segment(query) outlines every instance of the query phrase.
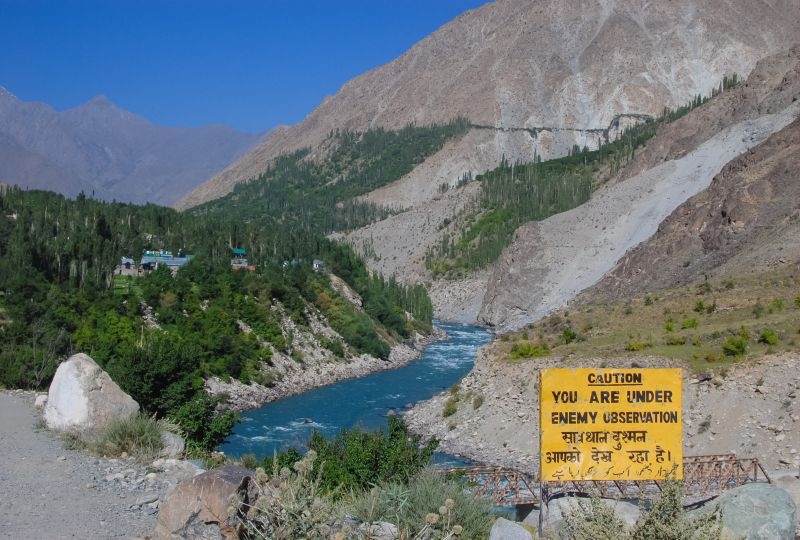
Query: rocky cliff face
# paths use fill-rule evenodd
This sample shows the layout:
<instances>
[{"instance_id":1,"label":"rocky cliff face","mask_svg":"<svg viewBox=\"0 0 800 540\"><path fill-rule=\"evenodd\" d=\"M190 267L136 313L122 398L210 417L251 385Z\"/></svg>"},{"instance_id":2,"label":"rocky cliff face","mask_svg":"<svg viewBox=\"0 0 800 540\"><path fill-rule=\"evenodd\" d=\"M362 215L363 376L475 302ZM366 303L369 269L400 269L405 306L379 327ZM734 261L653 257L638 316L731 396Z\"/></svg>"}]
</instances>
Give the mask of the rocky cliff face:
<instances>
[{"instance_id":1,"label":"rocky cliff face","mask_svg":"<svg viewBox=\"0 0 800 540\"><path fill-rule=\"evenodd\" d=\"M180 129L154 125L145 119L118 107L103 96L98 96L78 107L60 113L43 103L22 101L0 86L0 181L25 187L55 191L72 197L83 191L101 199L140 203L151 202L169 205L196 186L204 179L227 166L259 140L259 135L241 133L227 126L207 126L189 129Z\"/></svg>"},{"instance_id":2,"label":"rocky cliff face","mask_svg":"<svg viewBox=\"0 0 800 540\"><path fill-rule=\"evenodd\" d=\"M571 211L521 227L493 269L480 314L482 321L502 329L517 328L550 312L599 282L584 294L584 298L619 298L661 287L678 285L710 273L763 269L781 259L798 259L796 204L798 184L793 172L800 105L800 47L763 60L745 84L665 128L612 184L597 192L588 203Z\"/></svg>"},{"instance_id":3,"label":"rocky cliff face","mask_svg":"<svg viewBox=\"0 0 800 540\"><path fill-rule=\"evenodd\" d=\"M511 160L531 160L534 152L545 157L562 153L573 144L593 144L600 135L593 129L605 129L617 113L659 114L664 107L687 103L695 94L708 94L725 74L748 75L758 59L787 46L799 36L800 3L795 0L761 1L757 6L746 0L685 0L646 4L633 0L598 0L583 2L500 0L458 17L390 63L362 75L345 84L336 95L325 99L302 123L280 129L243 158L183 199L178 206L185 208L226 194L238 183L262 172L269 160L282 152L306 146L316 147L332 129L361 130L376 126L398 128L408 123L444 122L461 115L476 125L476 138L467 143L474 156L440 172L433 184L454 180L465 171L481 172L496 165L503 153ZM558 128L548 131L532 130L541 127Z\"/></svg>"}]
</instances>

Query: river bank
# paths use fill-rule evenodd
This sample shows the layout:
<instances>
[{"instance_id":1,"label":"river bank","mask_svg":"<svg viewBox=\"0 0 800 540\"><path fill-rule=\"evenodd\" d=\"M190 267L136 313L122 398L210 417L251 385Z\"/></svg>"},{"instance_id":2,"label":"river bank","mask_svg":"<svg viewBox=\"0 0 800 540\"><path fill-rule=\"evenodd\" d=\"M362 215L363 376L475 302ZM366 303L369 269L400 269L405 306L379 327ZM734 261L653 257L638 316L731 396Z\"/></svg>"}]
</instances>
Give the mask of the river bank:
<instances>
[{"instance_id":1,"label":"river bank","mask_svg":"<svg viewBox=\"0 0 800 540\"><path fill-rule=\"evenodd\" d=\"M400 414L418 401L427 399L457 382L472 368L474 356L478 348L491 338L486 330L472 326L443 323L437 323L448 336L428 345L418 360L408 361L397 369L381 369L366 376L346 379L265 404L261 407L244 412L240 423L235 427L234 434L219 449L228 455L239 456L249 453L259 456L268 455L293 447L304 447L314 430L328 437L333 437L342 429L362 428L367 429L385 429L388 416Z\"/></svg>"},{"instance_id":2,"label":"river bank","mask_svg":"<svg viewBox=\"0 0 800 540\"><path fill-rule=\"evenodd\" d=\"M514 363L493 356L491 345L478 350L473 369L460 381L455 412L444 417L445 405L455 394L445 392L418 403L403 415L410 430L426 438L435 437L441 442L438 450L488 465L496 465L536 473L538 467L539 425L538 373L541 368L562 367L606 367L629 368L633 365L652 368L681 367L684 371L683 392L683 439L684 455L736 454L741 457L755 457L771 473L796 472L800 466L800 381L797 376L797 367L800 357L797 353L784 353L738 362L727 369L724 374L696 373L677 360L650 356L583 359L542 358Z\"/></svg>"},{"instance_id":3,"label":"river bank","mask_svg":"<svg viewBox=\"0 0 800 540\"><path fill-rule=\"evenodd\" d=\"M342 360L336 361L331 359L330 355L313 354L307 351L301 364L286 355L274 354L272 362L280 371L282 377L271 386L266 386L253 382L246 384L236 380L224 381L216 377L208 379L205 384L206 390L213 395L224 395L229 406L240 411L252 410L271 402L293 396L341 381L401 367L418 358L428 346L447 337L446 332L435 325L429 335L416 334L407 340L392 347L388 360L383 360L364 354L356 356L346 361Z\"/></svg>"}]
</instances>

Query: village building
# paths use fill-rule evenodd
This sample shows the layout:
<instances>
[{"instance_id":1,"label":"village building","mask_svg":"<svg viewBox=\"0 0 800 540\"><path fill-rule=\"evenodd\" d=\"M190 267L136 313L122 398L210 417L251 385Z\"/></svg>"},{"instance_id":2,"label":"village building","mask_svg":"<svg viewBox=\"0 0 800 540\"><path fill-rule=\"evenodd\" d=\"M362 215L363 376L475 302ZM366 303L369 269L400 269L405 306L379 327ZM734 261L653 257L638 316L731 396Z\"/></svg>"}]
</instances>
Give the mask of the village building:
<instances>
[{"instance_id":1,"label":"village building","mask_svg":"<svg viewBox=\"0 0 800 540\"><path fill-rule=\"evenodd\" d=\"M243 269L249 271L255 271L255 265L250 265L247 258L247 254L246 249L242 248L232 248L231 253L231 261L230 259L231 268L235 270Z\"/></svg>"},{"instance_id":2,"label":"village building","mask_svg":"<svg viewBox=\"0 0 800 540\"><path fill-rule=\"evenodd\" d=\"M140 263L141 270L152 270L156 269L160 266L167 266L174 274L180 268L192 260L193 256L189 254L181 254L174 256L171 251L164 250L152 251L148 250L143 253Z\"/></svg>"}]
</instances>

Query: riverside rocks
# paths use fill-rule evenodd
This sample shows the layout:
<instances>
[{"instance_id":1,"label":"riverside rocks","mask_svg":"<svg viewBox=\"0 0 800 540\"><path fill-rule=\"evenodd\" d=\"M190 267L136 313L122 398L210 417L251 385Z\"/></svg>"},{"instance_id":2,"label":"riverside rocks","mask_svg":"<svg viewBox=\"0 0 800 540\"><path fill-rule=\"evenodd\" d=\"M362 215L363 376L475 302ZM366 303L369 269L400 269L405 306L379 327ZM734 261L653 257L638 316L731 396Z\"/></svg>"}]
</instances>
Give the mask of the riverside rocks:
<instances>
[{"instance_id":1,"label":"riverside rocks","mask_svg":"<svg viewBox=\"0 0 800 540\"><path fill-rule=\"evenodd\" d=\"M138 413L139 405L127 394L87 355L80 353L74 355L59 365L49 389L48 398L44 410L44 418L48 428L60 431L70 430L87 431L97 431L114 420L128 418Z\"/></svg>"},{"instance_id":2,"label":"riverside rocks","mask_svg":"<svg viewBox=\"0 0 800 540\"><path fill-rule=\"evenodd\" d=\"M224 394L229 405L233 408L241 411L256 408L270 402L297 394L346 379L364 376L374 372L398 368L419 357L423 349L432 343L445 337L444 331L435 327L431 335L423 336L418 334L412 339L393 347L387 361L364 354L352 358L347 361L331 361L306 355L303 365L276 352L273 356L273 364L281 367L283 375L273 386L267 387L256 383L244 384L233 379L227 383L214 376L205 382L205 389L212 395ZM300 332L295 329L296 341L303 341Z\"/></svg>"}]
</instances>

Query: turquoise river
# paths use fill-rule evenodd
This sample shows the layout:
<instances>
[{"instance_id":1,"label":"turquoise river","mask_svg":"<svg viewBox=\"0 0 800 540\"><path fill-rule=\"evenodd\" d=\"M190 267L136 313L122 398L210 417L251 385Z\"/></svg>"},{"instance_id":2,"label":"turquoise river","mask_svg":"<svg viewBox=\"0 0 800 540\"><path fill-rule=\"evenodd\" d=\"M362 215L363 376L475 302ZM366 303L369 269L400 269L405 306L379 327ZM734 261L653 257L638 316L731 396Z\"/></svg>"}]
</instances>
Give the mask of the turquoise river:
<instances>
[{"instance_id":1,"label":"turquoise river","mask_svg":"<svg viewBox=\"0 0 800 540\"><path fill-rule=\"evenodd\" d=\"M420 358L402 367L336 383L267 404L259 408L246 412L230 438L219 449L234 458L250 453L260 457L295 446L303 448L308 441L313 430L317 430L328 436L333 436L344 428L364 427L368 429L385 428L387 415L402 412L415 402L427 399L457 383L472 367L478 348L491 339L490 333L480 327L443 323L436 324L449 334L446 339L433 343L424 350ZM451 462L450 456L437 455L437 462Z\"/></svg>"}]
</instances>

